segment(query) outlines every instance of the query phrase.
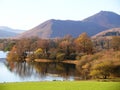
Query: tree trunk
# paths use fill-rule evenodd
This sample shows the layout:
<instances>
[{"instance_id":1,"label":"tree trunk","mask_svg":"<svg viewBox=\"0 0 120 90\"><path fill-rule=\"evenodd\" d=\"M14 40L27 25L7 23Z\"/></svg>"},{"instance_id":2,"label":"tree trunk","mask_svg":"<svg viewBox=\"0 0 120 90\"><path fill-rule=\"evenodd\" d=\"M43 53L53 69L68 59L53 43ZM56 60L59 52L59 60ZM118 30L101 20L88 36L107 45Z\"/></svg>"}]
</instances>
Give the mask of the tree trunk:
<instances>
[{"instance_id":1,"label":"tree trunk","mask_svg":"<svg viewBox=\"0 0 120 90\"><path fill-rule=\"evenodd\" d=\"M104 77L103 75L103 79L107 79L107 78L106 74Z\"/></svg>"}]
</instances>

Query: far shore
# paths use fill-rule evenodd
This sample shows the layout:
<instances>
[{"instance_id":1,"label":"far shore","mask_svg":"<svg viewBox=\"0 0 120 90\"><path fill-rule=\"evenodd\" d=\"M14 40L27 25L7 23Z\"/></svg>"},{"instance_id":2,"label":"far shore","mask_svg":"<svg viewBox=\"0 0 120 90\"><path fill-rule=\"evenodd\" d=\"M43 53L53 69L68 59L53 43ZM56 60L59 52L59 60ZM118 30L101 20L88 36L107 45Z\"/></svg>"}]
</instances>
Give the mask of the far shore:
<instances>
[{"instance_id":1,"label":"far shore","mask_svg":"<svg viewBox=\"0 0 120 90\"><path fill-rule=\"evenodd\" d=\"M78 64L79 60L62 60L64 61L59 61L59 62L71 64ZM54 60L44 59L35 59L35 62L45 62L43 63L52 62L56 62ZM27 61L29 61L28 57L26 60Z\"/></svg>"}]
</instances>

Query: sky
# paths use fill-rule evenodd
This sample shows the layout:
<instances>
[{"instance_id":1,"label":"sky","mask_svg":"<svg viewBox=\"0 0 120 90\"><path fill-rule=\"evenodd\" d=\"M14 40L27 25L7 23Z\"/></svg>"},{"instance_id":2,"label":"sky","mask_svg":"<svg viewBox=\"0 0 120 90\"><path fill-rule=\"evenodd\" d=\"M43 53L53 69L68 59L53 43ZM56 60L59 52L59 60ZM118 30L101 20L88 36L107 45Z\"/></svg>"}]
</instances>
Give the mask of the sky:
<instances>
[{"instance_id":1,"label":"sky","mask_svg":"<svg viewBox=\"0 0 120 90\"><path fill-rule=\"evenodd\" d=\"M38 25L47 20L52 19L70 20L82 20L101 11L101 10L106 11L111 11L116 13L120 15L120 0L0 0L0 26L7 26L16 29L28 30Z\"/></svg>"}]
</instances>

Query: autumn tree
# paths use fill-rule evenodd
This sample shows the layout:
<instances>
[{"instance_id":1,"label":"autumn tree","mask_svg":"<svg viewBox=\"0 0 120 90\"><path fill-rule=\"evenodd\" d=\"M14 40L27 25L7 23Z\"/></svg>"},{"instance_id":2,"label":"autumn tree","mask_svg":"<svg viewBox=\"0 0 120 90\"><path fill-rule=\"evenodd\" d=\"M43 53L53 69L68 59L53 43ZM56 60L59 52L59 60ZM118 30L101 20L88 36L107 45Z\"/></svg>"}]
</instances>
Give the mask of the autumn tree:
<instances>
[{"instance_id":1,"label":"autumn tree","mask_svg":"<svg viewBox=\"0 0 120 90\"><path fill-rule=\"evenodd\" d=\"M50 43L49 40L43 39L39 39L37 42L37 48L41 48L43 51L44 57L47 58L48 56L49 44Z\"/></svg>"},{"instance_id":2,"label":"autumn tree","mask_svg":"<svg viewBox=\"0 0 120 90\"><path fill-rule=\"evenodd\" d=\"M10 52L8 53L7 58L7 59L9 62L14 61L19 61L19 55L17 54L17 50L16 46L13 46Z\"/></svg>"},{"instance_id":3,"label":"autumn tree","mask_svg":"<svg viewBox=\"0 0 120 90\"><path fill-rule=\"evenodd\" d=\"M101 78L106 79L110 76L112 69L112 64L109 59L109 61L105 60L107 61L99 61L101 60L97 61L97 63L93 65L90 75L97 78Z\"/></svg>"},{"instance_id":4,"label":"autumn tree","mask_svg":"<svg viewBox=\"0 0 120 90\"><path fill-rule=\"evenodd\" d=\"M79 37L75 39L76 51L80 53L81 52L89 54L92 53L93 48L93 44L90 38L86 33L81 33L83 34L79 35Z\"/></svg>"},{"instance_id":5,"label":"autumn tree","mask_svg":"<svg viewBox=\"0 0 120 90\"><path fill-rule=\"evenodd\" d=\"M22 40L18 40L15 45L14 45L12 49L9 53L11 56L12 57L14 57L14 55L17 56L16 59L16 61L25 61L26 56L27 58L27 52L28 54L31 50L31 40L29 39L20 39Z\"/></svg>"},{"instance_id":6,"label":"autumn tree","mask_svg":"<svg viewBox=\"0 0 120 90\"><path fill-rule=\"evenodd\" d=\"M35 55L36 57L34 58L40 59L38 58L42 58L43 50L40 48L39 48L35 51Z\"/></svg>"}]
</instances>

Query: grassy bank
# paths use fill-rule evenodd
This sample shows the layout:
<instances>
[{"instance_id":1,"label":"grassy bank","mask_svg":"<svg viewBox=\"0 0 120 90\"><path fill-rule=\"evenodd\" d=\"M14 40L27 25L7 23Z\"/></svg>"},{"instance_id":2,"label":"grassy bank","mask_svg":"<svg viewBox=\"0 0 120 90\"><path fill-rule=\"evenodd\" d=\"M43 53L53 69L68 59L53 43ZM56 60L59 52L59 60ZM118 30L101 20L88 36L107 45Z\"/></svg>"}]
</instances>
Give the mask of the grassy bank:
<instances>
[{"instance_id":1,"label":"grassy bank","mask_svg":"<svg viewBox=\"0 0 120 90\"><path fill-rule=\"evenodd\" d=\"M1 83L0 86L0 90L120 90L120 82L104 82L88 81L73 81L69 82L67 81L63 82L59 81L55 81L53 82L32 82L16 83Z\"/></svg>"}]
</instances>

